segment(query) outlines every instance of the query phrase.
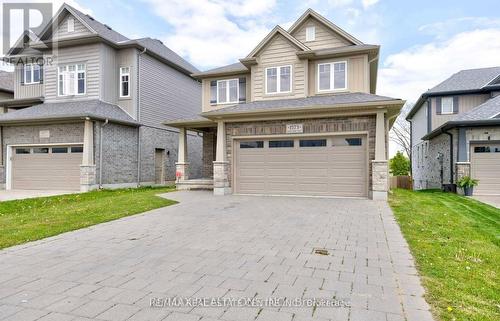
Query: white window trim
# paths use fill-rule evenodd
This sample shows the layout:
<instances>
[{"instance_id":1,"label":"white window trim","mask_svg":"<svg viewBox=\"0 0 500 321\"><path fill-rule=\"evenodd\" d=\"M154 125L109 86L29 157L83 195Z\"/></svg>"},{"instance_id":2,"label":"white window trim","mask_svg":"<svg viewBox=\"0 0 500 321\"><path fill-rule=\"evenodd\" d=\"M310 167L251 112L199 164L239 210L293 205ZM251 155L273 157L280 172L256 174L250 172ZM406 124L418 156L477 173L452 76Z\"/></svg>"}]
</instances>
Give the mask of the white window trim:
<instances>
[{"instance_id":1,"label":"white window trim","mask_svg":"<svg viewBox=\"0 0 500 321\"><path fill-rule=\"evenodd\" d=\"M454 98L452 97L442 97L441 100L441 113L442 115L446 115L453 114L454 112ZM445 112L443 108L443 102L446 98L446 100L451 100L451 111L449 111Z\"/></svg>"},{"instance_id":2,"label":"white window trim","mask_svg":"<svg viewBox=\"0 0 500 321\"><path fill-rule=\"evenodd\" d=\"M281 94L292 93L292 89L293 81L292 82L293 76L293 69L292 65L284 65L282 66L268 67L264 69L265 89L265 94L268 95L277 95ZM277 91L275 92L268 92L267 81L267 70L269 69L273 69L276 68L277 70ZM285 67L290 67L290 90L286 91L281 91L281 82L280 80L281 68L287 68Z\"/></svg>"},{"instance_id":3,"label":"white window trim","mask_svg":"<svg viewBox=\"0 0 500 321\"><path fill-rule=\"evenodd\" d=\"M344 91L348 89L348 65L347 61L333 61L335 62L319 63L317 66L317 91L320 92ZM346 85L342 88L334 88L334 82L335 84L334 75L334 64L344 63L345 65L345 81L344 85ZM330 65L330 88L328 89L320 89L320 74L319 70L321 65Z\"/></svg>"},{"instance_id":4,"label":"white window trim","mask_svg":"<svg viewBox=\"0 0 500 321\"><path fill-rule=\"evenodd\" d=\"M31 63L30 64L26 64L24 65L22 70L24 82L25 85L40 84L41 74L42 71L40 65L39 65ZM37 66L39 67L40 76L39 74L39 79L38 81L34 81L34 67ZM29 66L31 67L30 73L31 75L31 81L29 82L26 81L26 67Z\"/></svg>"},{"instance_id":5,"label":"white window trim","mask_svg":"<svg viewBox=\"0 0 500 321\"><path fill-rule=\"evenodd\" d=\"M308 42L310 41L314 41L316 40L315 35L316 33L315 26L309 26L307 27L306 28L306 40L304 41ZM312 29L312 37L310 38L308 38L308 30L309 30Z\"/></svg>"},{"instance_id":6,"label":"white window trim","mask_svg":"<svg viewBox=\"0 0 500 321\"><path fill-rule=\"evenodd\" d=\"M60 97L81 96L86 95L87 84L87 80L86 69L87 65L84 63L70 63L72 64L68 64L58 65L57 68L58 73L57 74L57 95ZM69 66L74 66L75 68L75 93L73 94L63 94L61 95L59 91L59 79L61 74L60 67L66 67L66 72L68 72ZM78 93L78 74L83 72L84 76L84 92L82 93ZM82 65L84 66L84 70L83 71L79 71L78 69L78 65Z\"/></svg>"},{"instance_id":7,"label":"white window trim","mask_svg":"<svg viewBox=\"0 0 500 321\"><path fill-rule=\"evenodd\" d=\"M120 67L119 86L121 87L119 88L120 98L129 98L130 96L130 71L131 67ZM123 81L122 77L126 75L127 77L128 75L128 93L127 95L123 95ZM123 69L127 68L128 68L128 72L123 72Z\"/></svg>"},{"instance_id":8,"label":"white window trim","mask_svg":"<svg viewBox=\"0 0 500 321\"><path fill-rule=\"evenodd\" d=\"M217 89L216 87L217 93L216 97L217 99L217 105L234 104L239 102L240 91L239 90L239 78L235 78L233 79L228 79L218 80L217 83ZM235 101L220 102L219 99L219 83L224 82L226 82L226 96L228 100L230 97L230 89L229 82L231 81L236 81L237 83L237 96Z\"/></svg>"},{"instance_id":9,"label":"white window trim","mask_svg":"<svg viewBox=\"0 0 500 321\"><path fill-rule=\"evenodd\" d=\"M75 24L74 18L70 17L69 17L67 21L67 31L68 33L73 32L75 31L74 26L74 22Z\"/></svg>"}]
</instances>

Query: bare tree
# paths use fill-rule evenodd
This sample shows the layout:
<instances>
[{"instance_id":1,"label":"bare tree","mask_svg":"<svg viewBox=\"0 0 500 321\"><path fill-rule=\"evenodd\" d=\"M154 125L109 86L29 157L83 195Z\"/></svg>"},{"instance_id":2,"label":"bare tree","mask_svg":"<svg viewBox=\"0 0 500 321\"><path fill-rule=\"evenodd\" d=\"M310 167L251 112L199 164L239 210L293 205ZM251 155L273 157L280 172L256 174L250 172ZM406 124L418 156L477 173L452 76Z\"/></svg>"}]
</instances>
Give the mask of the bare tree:
<instances>
[{"instance_id":1,"label":"bare tree","mask_svg":"<svg viewBox=\"0 0 500 321\"><path fill-rule=\"evenodd\" d=\"M410 123L405 119L411 109L413 108L414 104L407 103L402 109L400 114L397 118L390 132L390 140L398 145L406 155L409 159L411 154L411 143L410 136L411 134Z\"/></svg>"}]
</instances>

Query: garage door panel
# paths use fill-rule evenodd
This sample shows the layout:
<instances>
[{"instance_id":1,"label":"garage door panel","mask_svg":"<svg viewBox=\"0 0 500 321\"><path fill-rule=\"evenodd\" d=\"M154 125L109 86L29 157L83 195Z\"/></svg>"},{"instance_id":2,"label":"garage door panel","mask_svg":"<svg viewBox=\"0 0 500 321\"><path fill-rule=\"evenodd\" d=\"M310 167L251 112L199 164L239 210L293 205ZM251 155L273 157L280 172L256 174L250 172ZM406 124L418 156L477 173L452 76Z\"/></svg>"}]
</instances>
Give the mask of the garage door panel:
<instances>
[{"instance_id":1,"label":"garage door panel","mask_svg":"<svg viewBox=\"0 0 500 321\"><path fill-rule=\"evenodd\" d=\"M24 154L13 154L11 166L12 172L11 176L12 184L12 188L17 189L54 190L79 190L80 186L80 165L82 161L83 153L70 153L68 148L68 153Z\"/></svg>"},{"instance_id":2,"label":"garage door panel","mask_svg":"<svg viewBox=\"0 0 500 321\"><path fill-rule=\"evenodd\" d=\"M499 146L499 144L482 143L482 144L471 145L471 173L472 177L479 180L479 184L474 189L474 194L479 195L500 195L500 153L494 152ZM475 151L477 147L478 151Z\"/></svg>"},{"instance_id":3,"label":"garage door panel","mask_svg":"<svg viewBox=\"0 0 500 321\"><path fill-rule=\"evenodd\" d=\"M250 154L247 149L240 149L238 143L235 152L235 191L238 193L280 195L310 195L367 197L367 163L366 146L356 146L298 147L297 143L295 148L269 148L266 141L263 148L252 149ZM259 165L255 166L255 158L260 160Z\"/></svg>"}]
</instances>

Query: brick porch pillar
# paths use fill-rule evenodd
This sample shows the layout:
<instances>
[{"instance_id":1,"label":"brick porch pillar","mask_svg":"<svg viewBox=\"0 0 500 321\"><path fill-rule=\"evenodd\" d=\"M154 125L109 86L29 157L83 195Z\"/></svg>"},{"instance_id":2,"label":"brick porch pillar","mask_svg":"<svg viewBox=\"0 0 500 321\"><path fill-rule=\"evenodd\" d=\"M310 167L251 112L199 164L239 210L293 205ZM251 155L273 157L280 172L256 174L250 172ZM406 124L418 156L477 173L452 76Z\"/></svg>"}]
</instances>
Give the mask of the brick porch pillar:
<instances>
[{"instance_id":1,"label":"brick porch pillar","mask_svg":"<svg viewBox=\"0 0 500 321\"><path fill-rule=\"evenodd\" d=\"M387 200L388 196L388 183L389 177L386 144L386 138L387 134L386 130L385 111L378 111L376 117L376 126L375 149L375 160L371 161L372 171L372 200Z\"/></svg>"},{"instance_id":2,"label":"brick porch pillar","mask_svg":"<svg viewBox=\"0 0 500 321\"><path fill-rule=\"evenodd\" d=\"M86 119L84 126L84 135L83 154L82 163L80 166L80 189L82 192L86 192L96 188L96 182L97 178L96 167L94 159L94 123L90 119Z\"/></svg>"},{"instance_id":3,"label":"brick porch pillar","mask_svg":"<svg viewBox=\"0 0 500 321\"><path fill-rule=\"evenodd\" d=\"M181 128L179 134L178 158L178 162L176 164L176 181L181 182L188 179L189 175L188 174L188 169L189 165L187 155L187 132L186 128Z\"/></svg>"},{"instance_id":4,"label":"brick porch pillar","mask_svg":"<svg viewBox=\"0 0 500 321\"><path fill-rule=\"evenodd\" d=\"M214 195L226 195L231 193L229 178L229 163L226 156L226 140L225 125L223 121L219 121L217 125L217 134L216 155L216 159L213 164L214 168L213 172L214 186Z\"/></svg>"}]
</instances>

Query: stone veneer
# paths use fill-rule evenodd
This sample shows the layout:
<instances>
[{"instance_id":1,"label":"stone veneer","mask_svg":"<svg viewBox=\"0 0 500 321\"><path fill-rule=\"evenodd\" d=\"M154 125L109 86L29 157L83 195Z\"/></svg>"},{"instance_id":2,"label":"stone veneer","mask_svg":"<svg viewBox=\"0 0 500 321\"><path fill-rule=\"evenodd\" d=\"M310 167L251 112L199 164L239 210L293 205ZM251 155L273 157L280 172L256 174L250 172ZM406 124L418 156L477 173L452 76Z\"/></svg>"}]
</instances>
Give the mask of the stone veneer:
<instances>
[{"instance_id":1,"label":"stone veneer","mask_svg":"<svg viewBox=\"0 0 500 321\"><path fill-rule=\"evenodd\" d=\"M373 176L372 177L372 195L373 199L378 199L387 200L387 191L389 190L388 181L389 180L388 161L382 161L372 160L371 164Z\"/></svg>"},{"instance_id":2,"label":"stone veneer","mask_svg":"<svg viewBox=\"0 0 500 321\"><path fill-rule=\"evenodd\" d=\"M233 137L238 136L271 135L281 135L286 134L286 124L299 123L303 124L303 134L310 134L336 133L349 132L368 132L368 152L369 160L375 159L375 140L376 118L375 114L369 116L336 117L309 119L277 120L248 122L226 123L226 135L228 170L228 180L230 187L232 184L232 176L233 142ZM369 190L372 191L372 167L369 163L369 180ZM294 135L290 134L291 138Z\"/></svg>"}]
</instances>

